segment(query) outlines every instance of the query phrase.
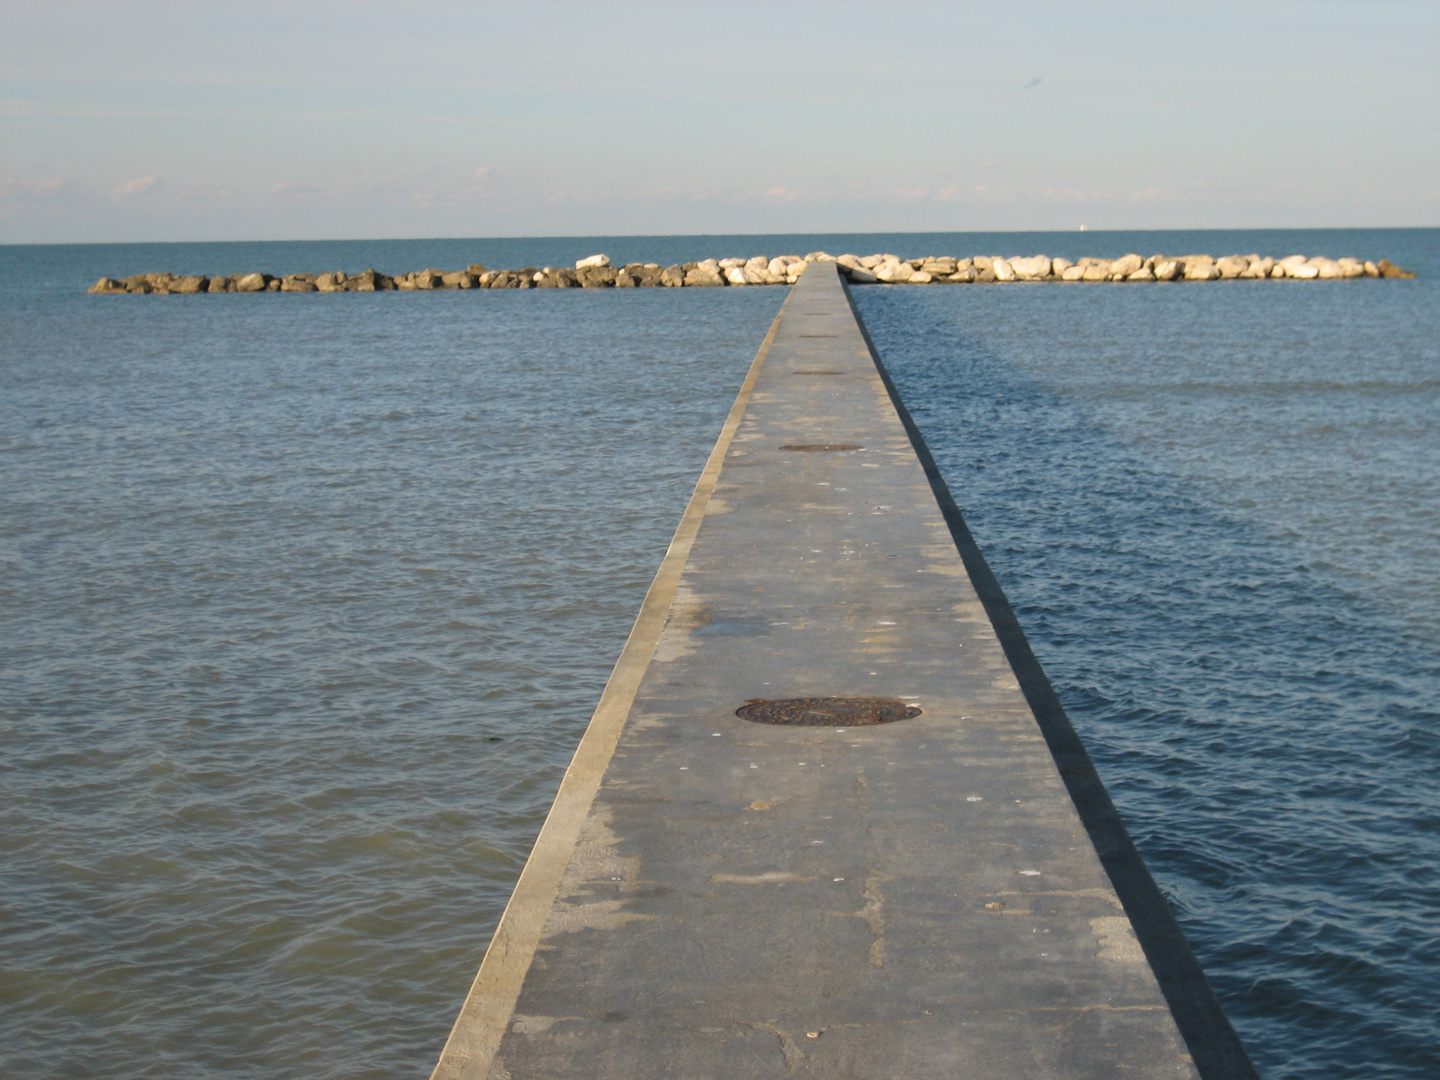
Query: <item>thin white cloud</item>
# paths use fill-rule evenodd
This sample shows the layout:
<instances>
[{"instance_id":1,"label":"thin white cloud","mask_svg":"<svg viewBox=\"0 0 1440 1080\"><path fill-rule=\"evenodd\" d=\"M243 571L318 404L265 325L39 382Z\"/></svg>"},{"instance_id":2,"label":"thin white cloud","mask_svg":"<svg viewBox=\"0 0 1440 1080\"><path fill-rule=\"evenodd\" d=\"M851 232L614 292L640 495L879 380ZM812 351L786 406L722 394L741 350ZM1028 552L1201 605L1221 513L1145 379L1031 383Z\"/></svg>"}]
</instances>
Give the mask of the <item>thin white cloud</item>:
<instances>
[{"instance_id":1,"label":"thin white cloud","mask_svg":"<svg viewBox=\"0 0 1440 1080\"><path fill-rule=\"evenodd\" d=\"M121 198L131 198L151 192L159 186L160 180L157 175L152 174L130 180L117 186L113 190L114 195Z\"/></svg>"}]
</instances>

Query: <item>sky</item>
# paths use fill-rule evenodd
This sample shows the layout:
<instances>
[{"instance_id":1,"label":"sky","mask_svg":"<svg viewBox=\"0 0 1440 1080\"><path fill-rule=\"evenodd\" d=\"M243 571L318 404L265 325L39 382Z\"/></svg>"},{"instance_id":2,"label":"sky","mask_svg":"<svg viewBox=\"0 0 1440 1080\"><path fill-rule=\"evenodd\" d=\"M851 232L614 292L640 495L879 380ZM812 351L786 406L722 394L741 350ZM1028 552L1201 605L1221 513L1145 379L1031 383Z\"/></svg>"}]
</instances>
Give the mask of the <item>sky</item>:
<instances>
[{"instance_id":1,"label":"sky","mask_svg":"<svg viewBox=\"0 0 1440 1080\"><path fill-rule=\"evenodd\" d=\"M1440 3L1366 2L839 2L339 2L0 2L0 243L816 232L1440 226Z\"/></svg>"}]
</instances>

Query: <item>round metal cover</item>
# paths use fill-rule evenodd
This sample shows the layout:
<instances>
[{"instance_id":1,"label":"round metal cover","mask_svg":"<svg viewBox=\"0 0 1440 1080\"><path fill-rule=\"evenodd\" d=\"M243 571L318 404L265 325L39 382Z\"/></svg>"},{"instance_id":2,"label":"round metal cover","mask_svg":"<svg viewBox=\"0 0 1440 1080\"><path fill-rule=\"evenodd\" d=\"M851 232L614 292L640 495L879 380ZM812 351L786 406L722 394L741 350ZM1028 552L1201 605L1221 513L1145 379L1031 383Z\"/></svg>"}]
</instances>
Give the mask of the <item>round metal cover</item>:
<instances>
[{"instance_id":1,"label":"round metal cover","mask_svg":"<svg viewBox=\"0 0 1440 1080\"><path fill-rule=\"evenodd\" d=\"M882 724L921 716L922 709L898 700L878 698L811 697L784 699L755 699L735 710L738 717L753 722L797 726L823 726L850 727Z\"/></svg>"},{"instance_id":2,"label":"round metal cover","mask_svg":"<svg viewBox=\"0 0 1440 1080\"><path fill-rule=\"evenodd\" d=\"M863 449L859 444L837 443L828 443L826 444L788 444L780 446L780 450L806 452L828 452L851 451Z\"/></svg>"}]
</instances>

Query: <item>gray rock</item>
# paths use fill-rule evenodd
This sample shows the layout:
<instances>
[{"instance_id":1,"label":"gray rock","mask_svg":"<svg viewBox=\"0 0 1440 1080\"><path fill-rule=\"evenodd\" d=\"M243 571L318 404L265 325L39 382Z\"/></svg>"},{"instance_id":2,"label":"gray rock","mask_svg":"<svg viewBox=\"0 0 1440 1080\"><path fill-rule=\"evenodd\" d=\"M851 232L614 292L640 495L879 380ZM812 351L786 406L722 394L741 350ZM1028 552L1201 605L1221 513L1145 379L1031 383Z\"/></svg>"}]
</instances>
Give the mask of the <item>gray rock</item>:
<instances>
[{"instance_id":1,"label":"gray rock","mask_svg":"<svg viewBox=\"0 0 1440 1080\"><path fill-rule=\"evenodd\" d=\"M279 292L313 292L318 291L313 275L303 274L286 275L281 281Z\"/></svg>"},{"instance_id":2,"label":"gray rock","mask_svg":"<svg viewBox=\"0 0 1440 1080\"><path fill-rule=\"evenodd\" d=\"M346 276L344 283L345 291L362 292L368 292L379 291L387 286L381 282L384 275L379 275L374 269L370 268L358 274ZM384 282L388 282L391 280L385 277Z\"/></svg>"},{"instance_id":3,"label":"gray rock","mask_svg":"<svg viewBox=\"0 0 1440 1080\"><path fill-rule=\"evenodd\" d=\"M233 278L223 275L210 278L207 290L210 293L222 293L234 291Z\"/></svg>"},{"instance_id":4,"label":"gray rock","mask_svg":"<svg viewBox=\"0 0 1440 1080\"><path fill-rule=\"evenodd\" d=\"M577 280L582 287L589 288L605 288L614 287L618 274L616 270L608 265L608 259L606 265L594 264L576 271Z\"/></svg>"},{"instance_id":5,"label":"gray rock","mask_svg":"<svg viewBox=\"0 0 1440 1080\"><path fill-rule=\"evenodd\" d=\"M685 287L714 287L723 286L727 283L718 266L708 267L702 264L698 264L692 269L685 272L684 283Z\"/></svg>"},{"instance_id":6,"label":"gray rock","mask_svg":"<svg viewBox=\"0 0 1440 1080\"><path fill-rule=\"evenodd\" d=\"M487 272L486 267L478 263L473 263L466 266L466 271L477 278L483 275Z\"/></svg>"},{"instance_id":7,"label":"gray rock","mask_svg":"<svg viewBox=\"0 0 1440 1080\"><path fill-rule=\"evenodd\" d=\"M1407 271L1397 266L1386 259L1382 259L1376 264L1380 277L1387 279L1414 279L1415 273Z\"/></svg>"},{"instance_id":8,"label":"gray rock","mask_svg":"<svg viewBox=\"0 0 1440 1080\"><path fill-rule=\"evenodd\" d=\"M660 284L665 287L680 287L684 285L686 272L681 265L671 265L662 271L660 277Z\"/></svg>"},{"instance_id":9,"label":"gray rock","mask_svg":"<svg viewBox=\"0 0 1440 1080\"><path fill-rule=\"evenodd\" d=\"M209 283L209 278L198 276L183 276L173 281L171 288L172 293L191 295L205 292Z\"/></svg>"}]
</instances>

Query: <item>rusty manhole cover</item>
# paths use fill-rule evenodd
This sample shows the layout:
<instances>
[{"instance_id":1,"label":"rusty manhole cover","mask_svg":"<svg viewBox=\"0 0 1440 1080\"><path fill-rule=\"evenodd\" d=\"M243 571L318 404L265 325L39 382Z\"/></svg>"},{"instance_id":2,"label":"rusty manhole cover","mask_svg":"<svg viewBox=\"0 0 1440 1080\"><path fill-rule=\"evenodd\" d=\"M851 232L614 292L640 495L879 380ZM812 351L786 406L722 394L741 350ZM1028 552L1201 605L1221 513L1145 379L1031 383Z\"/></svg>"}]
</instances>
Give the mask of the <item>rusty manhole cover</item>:
<instances>
[{"instance_id":1,"label":"rusty manhole cover","mask_svg":"<svg viewBox=\"0 0 1440 1080\"><path fill-rule=\"evenodd\" d=\"M824 444L788 444L780 446L780 450L799 452L830 452L853 451L863 449L860 444L836 443L828 443Z\"/></svg>"},{"instance_id":2,"label":"rusty manhole cover","mask_svg":"<svg viewBox=\"0 0 1440 1080\"><path fill-rule=\"evenodd\" d=\"M882 724L921 716L922 709L899 700L878 698L811 697L784 699L755 699L735 710L738 717L753 722L797 726L824 726L849 727Z\"/></svg>"}]
</instances>

